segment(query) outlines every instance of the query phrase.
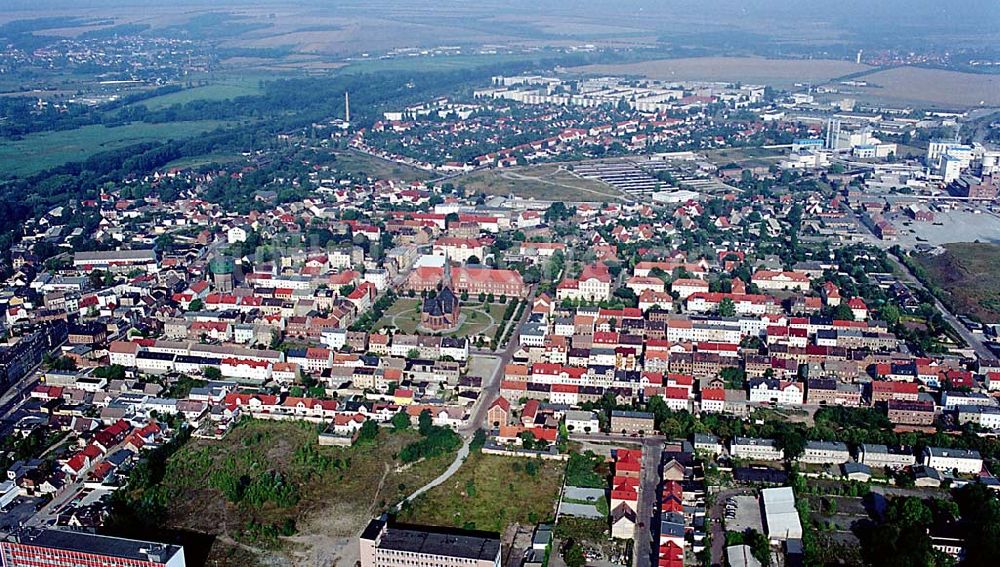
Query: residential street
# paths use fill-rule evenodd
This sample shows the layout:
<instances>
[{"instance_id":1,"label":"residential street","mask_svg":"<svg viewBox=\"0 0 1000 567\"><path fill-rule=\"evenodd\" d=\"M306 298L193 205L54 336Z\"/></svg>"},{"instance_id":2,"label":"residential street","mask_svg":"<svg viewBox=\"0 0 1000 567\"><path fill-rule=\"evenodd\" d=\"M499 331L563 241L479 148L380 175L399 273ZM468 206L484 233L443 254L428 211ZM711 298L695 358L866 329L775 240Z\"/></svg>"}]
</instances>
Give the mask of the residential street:
<instances>
[{"instance_id":1,"label":"residential street","mask_svg":"<svg viewBox=\"0 0 1000 567\"><path fill-rule=\"evenodd\" d=\"M658 503L661 480L660 466L664 445L662 437L647 438L642 441L642 474L640 483L638 508L636 515L638 521L635 534L634 567L649 567L658 563L656 556L658 549L658 528L656 524L659 514Z\"/></svg>"}]
</instances>

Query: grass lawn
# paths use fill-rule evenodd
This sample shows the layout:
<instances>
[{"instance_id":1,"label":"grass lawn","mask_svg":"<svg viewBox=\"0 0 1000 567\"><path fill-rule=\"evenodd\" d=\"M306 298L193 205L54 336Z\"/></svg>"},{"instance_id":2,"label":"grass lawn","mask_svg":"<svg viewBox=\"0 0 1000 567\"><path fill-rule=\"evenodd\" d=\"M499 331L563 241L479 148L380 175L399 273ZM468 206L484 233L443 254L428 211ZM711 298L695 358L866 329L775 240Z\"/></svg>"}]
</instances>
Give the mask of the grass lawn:
<instances>
[{"instance_id":1,"label":"grass lawn","mask_svg":"<svg viewBox=\"0 0 1000 567\"><path fill-rule=\"evenodd\" d=\"M110 128L100 125L85 126L74 130L36 133L25 136L22 140L0 142L0 171L4 175L28 175L72 161L80 161L100 152L142 142L173 139L186 139L228 124L223 121L203 120L201 121L177 122L157 124L136 123Z\"/></svg>"},{"instance_id":2,"label":"grass lawn","mask_svg":"<svg viewBox=\"0 0 1000 567\"><path fill-rule=\"evenodd\" d=\"M943 301L953 313L967 314L986 323L994 323L1000 321L1000 288L996 284L1000 275L1000 245L980 243L945 244L946 253L935 256L918 256L917 259L934 285L945 291Z\"/></svg>"},{"instance_id":3,"label":"grass lawn","mask_svg":"<svg viewBox=\"0 0 1000 567\"><path fill-rule=\"evenodd\" d=\"M434 177L433 173L367 155L359 152L346 151L336 153L336 161L333 165L339 171L348 175L357 175L370 177L378 179L397 179L407 181L422 181Z\"/></svg>"},{"instance_id":4,"label":"grass lawn","mask_svg":"<svg viewBox=\"0 0 1000 567\"><path fill-rule=\"evenodd\" d=\"M501 324L506 305L496 303L485 306L478 303L462 305L462 312L465 318L461 326L456 330L445 335L459 337L472 337L482 334L490 336L496 331L496 325ZM419 311L421 303L419 298L401 297L390 308L386 310L381 319L376 322L375 328L379 329L385 326L394 326L403 332L409 334L416 332L420 319Z\"/></svg>"},{"instance_id":5,"label":"grass lawn","mask_svg":"<svg viewBox=\"0 0 1000 567\"><path fill-rule=\"evenodd\" d=\"M454 458L454 452L410 465L403 465L396 456L403 447L419 438L414 430L399 433L383 430L374 442L348 448L318 447L315 423L248 420L238 425L222 440L192 440L169 459L163 481L155 490L169 501L166 528L218 536L209 553L208 565L244 565L245 555L237 554L235 562L229 558L234 546L224 540L230 539L269 551L256 562L270 564L273 557L282 557L293 548L296 553L327 552L335 547L337 540L354 536L372 516L386 510L414 490L445 470ZM280 473L281 483L293 486L299 496L293 504L253 498L255 482L250 482L244 498L238 503L229 502L212 478L223 472L252 481L264 474ZM294 521L297 534L291 538L264 537L253 531L251 521L263 526L280 525L289 520Z\"/></svg>"},{"instance_id":6,"label":"grass lawn","mask_svg":"<svg viewBox=\"0 0 1000 567\"><path fill-rule=\"evenodd\" d=\"M470 191L503 196L515 195L526 198L550 201L597 202L617 199L621 194L616 189L600 181L581 178L552 164L518 167L501 170L496 169L477 171L451 180L457 186L463 186Z\"/></svg>"},{"instance_id":7,"label":"grass lawn","mask_svg":"<svg viewBox=\"0 0 1000 567\"><path fill-rule=\"evenodd\" d=\"M419 314L420 298L407 298L401 297L391 306L384 312L383 316L374 326L375 329L380 329L386 326L394 326L405 333L413 333L419 323Z\"/></svg>"},{"instance_id":8,"label":"grass lawn","mask_svg":"<svg viewBox=\"0 0 1000 567\"><path fill-rule=\"evenodd\" d=\"M473 337L481 334L491 336L496 332L497 326L503 323L502 319L506 306L502 304L490 304L484 307L481 303L472 305L463 305L462 312L466 318L457 331L448 334L452 336L463 337Z\"/></svg>"},{"instance_id":9,"label":"grass lawn","mask_svg":"<svg viewBox=\"0 0 1000 567\"><path fill-rule=\"evenodd\" d=\"M451 479L422 496L401 512L400 519L407 522L501 532L511 523L532 524L553 518L563 478L564 462L473 453Z\"/></svg>"}]
</instances>

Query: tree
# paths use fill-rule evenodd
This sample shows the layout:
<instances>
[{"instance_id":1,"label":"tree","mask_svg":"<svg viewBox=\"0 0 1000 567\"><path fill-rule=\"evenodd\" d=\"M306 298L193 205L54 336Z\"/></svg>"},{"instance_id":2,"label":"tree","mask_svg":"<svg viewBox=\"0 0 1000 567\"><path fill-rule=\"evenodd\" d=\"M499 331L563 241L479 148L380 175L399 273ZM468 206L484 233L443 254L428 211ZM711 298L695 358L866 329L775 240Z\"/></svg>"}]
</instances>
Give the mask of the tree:
<instances>
[{"instance_id":1,"label":"tree","mask_svg":"<svg viewBox=\"0 0 1000 567\"><path fill-rule=\"evenodd\" d=\"M586 564L586 560L581 547L577 542L570 542L567 546L563 554L564 561L567 567L584 567Z\"/></svg>"},{"instance_id":2,"label":"tree","mask_svg":"<svg viewBox=\"0 0 1000 567\"><path fill-rule=\"evenodd\" d=\"M992 565L1000 555L1000 501L995 492L982 483L974 482L966 485L956 491L955 497L962 517L970 531L966 535L966 565Z\"/></svg>"},{"instance_id":3,"label":"tree","mask_svg":"<svg viewBox=\"0 0 1000 567\"><path fill-rule=\"evenodd\" d=\"M886 304L880 309L881 318L891 327L896 325L899 321L901 316L901 312L897 306L890 304Z\"/></svg>"},{"instance_id":4,"label":"tree","mask_svg":"<svg viewBox=\"0 0 1000 567\"><path fill-rule=\"evenodd\" d=\"M736 315L736 310L735 305L732 299L727 296L720 301L718 309L719 315L723 317L732 317Z\"/></svg>"},{"instance_id":5,"label":"tree","mask_svg":"<svg viewBox=\"0 0 1000 567\"><path fill-rule=\"evenodd\" d=\"M719 376L725 381L727 387L734 389L741 389L744 387L745 379L745 374L739 367L725 367L719 372Z\"/></svg>"},{"instance_id":6,"label":"tree","mask_svg":"<svg viewBox=\"0 0 1000 567\"><path fill-rule=\"evenodd\" d=\"M416 359L420 358L420 350L416 348L412 348L407 351L407 355L406 355L408 359Z\"/></svg>"},{"instance_id":7,"label":"tree","mask_svg":"<svg viewBox=\"0 0 1000 567\"><path fill-rule=\"evenodd\" d=\"M843 302L837 305L833 311L833 317L838 320L853 321L854 319L854 314L851 308L845 303L847 302Z\"/></svg>"},{"instance_id":8,"label":"tree","mask_svg":"<svg viewBox=\"0 0 1000 567\"><path fill-rule=\"evenodd\" d=\"M372 419L366 419L359 431L357 441L362 442L374 440L377 437L379 428L377 424Z\"/></svg>"},{"instance_id":9,"label":"tree","mask_svg":"<svg viewBox=\"0 0 1000 567\"><path fill-rule=\"evenodd\" d=\"M470 255L466 261L466 264L473 265L480 264L482 263L479 257L478 257L474 255Z\"/></svg>"},{"instance_id":10,"label":"tree","mask_svg":"<svg viewBox=\"0 0 1000 567\"><path fill-rule=\"evenodd\" d=\"M893 499L887 513L887 521L900 525L905 528L926 526L931 524L933 520L933 514L930 508L925 504L923 500L917 497L898 497Z\"/></svg>"},{"instance_id":11,"label":"tree","mask_svg":"<svg viewBox=\"0 0 1000 567\"><path fill-rule=\"evenodd\" d=\"M409 416L403 409L396 414L392 417L391 424L396 432L407 430L411 425Z\"/></svg>"},{"instance_id":12,"label":"tree","mask_svg":"<svg viewBox=\"0 0 1000 567\"><path fill-rule=\"evenodd\" d=\"M189 303L188 307L188 311L194 312L203 310L204 304L201 299L195 299Z\"/></svg>"},{"instance_id":13,"label":"tree","mask_svg":"<svg viewBox=\"0 0 1000 567\"><path fill-rule=\"evenodd\" d=\"M418 419L418 430L421 435L428 436L432 430L433 426L433 419L431 411L429 409L425 409L420 412Z\"/></svg>"},{"instance_id":14,"label":"tree","mask_svg":"<svg viewBox=\"0 0 1000 567\"><path fill-rule=\"evenodd\" d=\"M77 365L75 360L67 356L61 356L50 363L50 369L57 371L73 371L77 369Z\"/></svg>"},{"instance_id":15,"label":"tree","mask_svg":"<svg viewBox=\"0 0 1000 567\"><path fill-rule=\"evenodd\" d=\"M804 451L806 443L806 439L802 433L796 429L787 428L778 432L775 436L775 441L778 448L783 450L785 459L789 461L797 459Z\"/></svg>"},{"instance_id":16,"label":"tree","mask_svg":"<svg viewBox=\"0 0 1000 567\"><path fill-rule=\"evenodd\" d=\"M523 448L529 450L534 449L536 445L536 439L532 431L523 431L519 436L521 439L521 443Z\"/></svg>"},{"instance_id":17,"label":"tree","mask_svg":"<svg viewBox=\"0 0 1000 567\"><path fill-rule=\"evenodd\" d=\"M222 379L222 374L220 368L213 366L207 366L203 368L203 375L206 380L217 381Z\"/></svg>"}]
</instances>

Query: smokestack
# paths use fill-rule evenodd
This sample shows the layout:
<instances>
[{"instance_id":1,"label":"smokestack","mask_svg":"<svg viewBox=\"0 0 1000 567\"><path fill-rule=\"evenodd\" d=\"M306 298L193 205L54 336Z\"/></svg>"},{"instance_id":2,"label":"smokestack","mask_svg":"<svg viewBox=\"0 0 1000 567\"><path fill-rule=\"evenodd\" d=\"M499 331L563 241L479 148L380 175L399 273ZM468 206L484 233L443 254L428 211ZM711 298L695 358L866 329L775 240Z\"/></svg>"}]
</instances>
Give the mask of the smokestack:
<instances>
[{"instance_id":1,"label":"smokestack","mask_svg":"<svg viewBox=\"0 0 1000 567\"><path fill-rule=\"evenodd\" d=\"M345 91L345 122L350 123L351 119L350 114L350 109L349 92Z\"/></svg>"}]
</instances>

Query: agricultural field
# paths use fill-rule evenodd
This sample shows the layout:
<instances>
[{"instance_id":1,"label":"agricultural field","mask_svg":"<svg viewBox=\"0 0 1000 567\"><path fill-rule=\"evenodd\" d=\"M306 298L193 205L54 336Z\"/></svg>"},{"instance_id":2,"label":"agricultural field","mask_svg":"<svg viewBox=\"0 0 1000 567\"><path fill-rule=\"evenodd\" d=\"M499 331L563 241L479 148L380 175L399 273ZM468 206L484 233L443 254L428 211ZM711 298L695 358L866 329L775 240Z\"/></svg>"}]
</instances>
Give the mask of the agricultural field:
<instances>
[{"instance_id":1,"label":"agricultural field","mask_svg":"<svg viewBox=\"0 0 1000 567\"><path fill-rule=\"evenodd\" d=\"M719 81L759 83L780 87L790 87L798 82L825 82L834 78L866 70L870 67L845 61L835 60L770 59L758 57L696 57L692 58L664 59L624 64L590 65L570 68L571 71L598 75L636 75L661 80Z\"/></svg>"},{"instance_id":2,"label":"agricultural field","mask_svg":"<svg viewBox=\"0 0 1000 567\"><path fill-rule=\"evenodd\" d=\"M34 133L14 141L8 140L0 141L0 176L25 176L70 162L84 160L94 154L142 142L188 138L228 125L226 121L201 120L197 121L162 123L158 124L134 123L111 128L100 125L86 126L72 130Z\"/></svg>"},{"instance_id":3,"label":"agricultural field","mask_svg":"<svg viewBox=\"0 0 1000 567\"><path fill-rule=\"evenodd\" d=\"M945 244L945 252L936 256L921 255L916 258L929 280L944 292L942 300L952 312L966 314L986 323L1000 322L1000 288L995 284L1000 278L1000 245L980 243Z\"/></svg>"},{"instance_id":4,"label":"agricultural field","mask_svg":"<svg viewBox=\"0 0 1000 567\"><path fill-rule=\"evenodd\" d=\"M900 67L865 75L860 79L869 82L872 86L859 88L858 98L882 100L899 104L921 104L947 108L965 108L983 105L988 106L1000 106L1000 75L992 74L967 73L938 69L931 69L915 67Z\"/></svg>"},{"instance_id":5,"label":"agricultural field","mask_svg":"<svg viewBox=\"0 0 1000 567\"><path fill-rule=\"evenodd\" d=\"M456 186L465 187L466 191L504 196L516 195L520 197L544 201L599 202L621 198L621 193L612 187L598 180L584 179L555 165L545 164L544 165L517 167L502 170L494 169L473 172L451 180Z\"/></svg>"},{"instance_id":6,"label":"agricultural field","mask_svg":"<svg viewBox=\"0 0 1000 567\"><path fill-rule=\"evenodd\" d=\"M211 536L214 540L207 552L207 565L259 565L285 563L291 557L301 564L354 564L355 537L372 516L392 507L395 503L445 470L454 458L454 451L406 465L397 457L403 448L420 438L415 431L395 432L384 428L373 441L359 442L351 448L318 447L315 424L249 420L237 425L223 440L191 440L168 459L162 481L131 498L168 502L164 529Z\"/></svg>"},{"instance_id":7,"label":"agricultural field","mask_svg":"<svg viewBox=\"0 0 1000 567\"><path fill-rule=\"evenodd\" d=\"M530 525L553 519L562 481L564 462L472 453L454 476L444 483L421 496L400 512L400 521L432 525L501 532L511 523Z\"/></svg>"},{"instance_id":8,"label":"agricultural field","mask_svg":"<svg viewBox=\"0 0 1000 567\"><path fill-rule=\"evenodd\" d=\"M336 160L333 166L336 170L344 174L353 176L370 177L377 179L393 179L407 181L420 181L427 180L433 177L432 173L422 170L354 151L336 152Z\"/></svg>"}]
</instances>

